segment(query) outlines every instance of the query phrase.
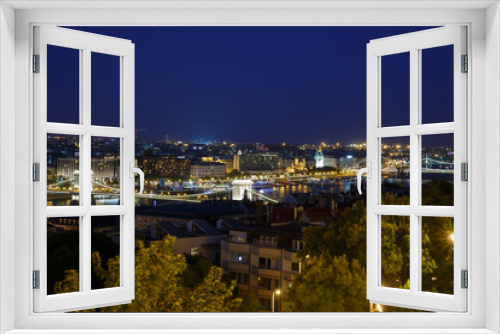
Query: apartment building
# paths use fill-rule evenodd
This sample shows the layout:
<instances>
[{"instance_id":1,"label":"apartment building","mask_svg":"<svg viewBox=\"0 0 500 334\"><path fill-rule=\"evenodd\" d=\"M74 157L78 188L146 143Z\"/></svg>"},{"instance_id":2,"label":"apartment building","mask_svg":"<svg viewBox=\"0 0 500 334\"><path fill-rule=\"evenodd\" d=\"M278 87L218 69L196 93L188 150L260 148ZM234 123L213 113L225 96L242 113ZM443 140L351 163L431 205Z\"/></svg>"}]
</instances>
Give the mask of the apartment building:
<instances>
[{"instance_id":1,"label":"apartment building","mask_svg":"<svg viewBox=\"0 0 500 334\"><path fill-rule=\"evenodd\" d=\"M221 249L221 265L224 271L230 273L237 282L241 290L254 293L259 299L262 309L269 312L272 308L273 293L275 293L275 311L281 311L291 284L293 276L299 273L301 269L301 264L296 254L302 247L302 231L308 224L289 222L270 225L239 225L227 220L220 219L217 226L224 226L228 231L228 237L222 240ZM276 291L280 290L279 295Z\"/></svg>"}]
</instances>

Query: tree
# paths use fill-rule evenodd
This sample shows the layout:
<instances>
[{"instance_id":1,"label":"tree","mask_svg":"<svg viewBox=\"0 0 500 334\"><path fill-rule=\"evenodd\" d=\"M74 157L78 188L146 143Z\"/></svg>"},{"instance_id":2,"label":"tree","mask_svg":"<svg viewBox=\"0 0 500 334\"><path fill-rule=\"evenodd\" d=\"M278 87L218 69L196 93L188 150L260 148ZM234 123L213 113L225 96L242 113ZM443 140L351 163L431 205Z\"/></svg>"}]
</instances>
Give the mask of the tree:
<instances>
[{"instance_id":1,"label":"tree","mask_svg":"<svg viewBox=\"0 0 500 334\"><path fill-rule=\"evenodd\" d=\"M368 303L366 296L366 207L361 200L353 209L347 209L331 224L324 227L316 226L307 228L303 235L304 247L297 255L303 264L301 273L294 278L285 310L305 312L357 312L368 311ZM410 226L409 217L401 216L383 216L381 221L382 247L382 285L405 289L409 289L409 250ZM433 230L428 226L422 229L422 271L424 281L428 275L435 275L437 268L441 267L446 268L447 257L440 256L440 263L434 259L439 253L431 243ZM409 205L409 197L401 197L397 198L391 194L385 194L382 203L396 205ZM385 311L410 311L402 308L384 307ZM448 248L444 247L441 254ZM436 232L443 236L443 232Z\"/></svg>"},{"instance_id":2,"label":"tree","mask_svg":"<svg viewBox=\"0 0 500 334\"><path fill-rule=\"evenodd\" d=\"M235 281L228 282L222 281L222 269L213 265L201 282L191 287L185 284L183 278L187 266L186 259L180 255L173 255L172 248L175 241L174 237L167 235L160 242L152 243L149 247L145 247L143 241L136 241L135 294L135 299L129 304L115 306L85 311L100 312L227 312L236 310L240 307L242 299L233 297L233 291L237 285ZM92 270L104 281L104 288L119 286L119 256L108 260L106 270L103 265L100 254L95 251L92 255ZM78 283L78 272L74 270L68 270L63 281L59 281L55 285L56 294L69 291Z\"/></svg>"},{"instance_id":3,"label":"tree","mask_svg":"<svg viewBox=\"0 0 500 334\"><path fill-rule=\"evenodd\" d=\"M243 291L237 289L236 298L241 298L242 302L239 307L234 311L236 312L258 312L261 306L258 298L254 293Z\"/></svg>"},{"instance_id":4,"label":"tree","mask_svg":"<svg viewBox=\"0 0 500 334\"><path fill-rule=\"evenodd\" d=\"M56 233L49 233L47 236L47 282L48 294L53 294L56 282L65 279L65 272L66 272L72 269L78 269L79 261L79 247L75 247L75 245L79 245L79 231L66 231L60 234ZM77 275L76 288L66 292L75 292L79 290L78 279ZM71 286L67 286L68 290Z\"/></svg>"},{"instance_id":5,"label":"tree","mask_svg":"<svg viewBox=\"0 0 500 334\"><path fill-rule=\"evenodd\" d=\"M257 312L260 310L261 306L258 298L255 294L251 292L243 291L237 285L233 291L233 298L242 300L239 307L231 311L234 312ZM227 282L231 282L236 278L234 273L225 273L223 276L223 280Z\"/></svg>"},{"instance_id":6,"label":"tree","mask_svg":"<svg viewBox=\"0 0 500 334\"><path fill-rule=\"evenodd\" d=\"M369 306L369 302L366 298L366 277L365 268L355 259L350 262L346 256L335 256L323 255L313 259L311 263L307 265L303 273L299 275L293 280L292 287L288 296L289 301L285 307L286 311L307 312L362 312L368 310Z\"/></svg>"},{"instance_id":7,"label":"tree","mask_svg":"<svg viewBox=\"0 0 500 334\"><path fill-rule=\"evenodd\" d=\"M208 275L210 269L213 265L207 258L201 255L191 255L185 253L184 255L186 262L187 266L182 275L184 284L189 287L194 287L202 282L204 278Z\"/></svg>"},{"instance_id":8,"label":"tree","mask_svg":"<svg viewBox=\"0 0 500 334\"><path fill-rule=\"evenodd\" d=\"M65 279L65 273L70 270L78 270L79 264L79 231L75 230L69 230L62 233L49 233L47 237L47 285L49 294L55 293L54 287L56 283ZM113 257L119 252L119 247L115 244L107 237L101 233L91 232L91 239L92 249L99 249L101 256L106 259ZM95 272L92 272L92 288L103 288L103 281L97 276ZM75 284L75 289L67 292L75 292L79 290L79 285ZM78 275L75 277L78 279Z\"/></svg>"}]
</instances>

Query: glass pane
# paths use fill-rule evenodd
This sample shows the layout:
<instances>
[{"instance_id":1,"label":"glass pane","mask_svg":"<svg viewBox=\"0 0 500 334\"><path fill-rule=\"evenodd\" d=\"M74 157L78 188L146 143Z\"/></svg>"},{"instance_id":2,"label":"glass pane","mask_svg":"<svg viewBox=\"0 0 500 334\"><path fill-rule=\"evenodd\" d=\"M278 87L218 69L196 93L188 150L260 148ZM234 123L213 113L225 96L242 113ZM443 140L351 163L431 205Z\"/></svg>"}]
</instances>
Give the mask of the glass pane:
<instances>
[{"instance_id":1,"label":"glass pane","mask_svg":"<svg viewBox=\"0 0 500 334\"><path fill-rule=\"evenodd\" d=\"M72 135L47 134L47 206L67 206L80 204L79 197L79 136Z\"/></svg>"},{"instance_id":2,"label":"glass pane","mask_svg":"<svg viewBox=\"0 0 500 334\"><path fill-rule=\"evenodd\" d=\"M381 63L381 119L383 127L410 125L410 53L406 52L398 54L382 56Z\"/></svg>"},{"instance_id":3,"label":"glass pane","mask_svg":"<svg viewBox=\"0 0 500 334\"><path fill-rule=\"evenodd\" d=\"M91 287L93 290L120 286L120 228L121 216L91 216L91 227L92 231L91 238L92 266L92 280Z\"/></svg>"},{"instance_id":4,"label":"glass pane","mask_svg":"<svg viewBox=\"0 0 500 334\"><path fill-rule=\"evenodd\" d=\"M454 222L453 218L445 217L422 217L422 291L450 294L454 294Z\"/></svg>"},{"instance_id":5,"label":"glass pane","mask_svg":"<svg viewBox=\"0 0 500 334\"><path fill-rule=\"evenodd\" d=\"M80 106L80 50L51 45L47 45L47 121L51 122L79 124Z\"/></svg>"},{"instance_id":6,"label":"glass pane","mask_svg":"<svg viewBox=\"0 0 500 334\"><path fill-rule=\"evenodd\" d=\"M92 205L120 205L120 145L121 141L120 138L98 137L92 137L91 143L92 147L91 174L92 172Z\"/></svg>"},{"instance_id":7,"label":"glass pane","mask_svg":"<svg viewBox=\"0 0 500 334\"><path fill-rule=\"evenodd\" d=\"M422 100L422 124L432 123L449 122L454 122L454 77L453 68L454 64L453 57L454 49L453 45L450 45L421 50L422 58L422 82L421 86Z\"/></svg>"},{"instance_id":8,"label":"glass pane","mask_svg":"<svg viewBox=\"0 0 500 334\"><path fill-rule=\"evenodd\" d=\"M57 217L57 218L47 218L47 293L48 295L80 291L79 284L79 265L80 261L79 244L80 239L79 235L80 217Z\"/></svg>"},{"instance_id":9,"label":"glass pane","mask_svg":"<svg viewBox=\"0 0 500 334\"><path fill-rule=\"evenodd\" d=\"M91 125L119 127L120 123L120 57L94 52L92 52L91 59L91 118Z\"/></svg>"},{"instance_id":10,"label":"glass pane","mask_svg":"<svg viewBox=\"0 0 500 334\"><path fill-rule=\"evenodd\" d=\"M404 289L410 289L409 277L410 273L410 218L407 216L381 216L381 233L382 259L381 286Z\"/></svg>"},{"instance_id":11,"label":"glass pane","mask_svg":"<svg viewBox=\"0 0 500 334\"><path fill-rule=\"evenodd\" d=\"M381 138L381 178L382 182L381 189L382 193L381 200L381 205L409 205L410 191L410 154L409 137Z\"/></svg>"},{"instance_id":12,"label":"glass pane","mask_svg":"<svg viewBox=\"0 0 500 334\"><path fill-rule=\"evenodd\" d=\"M438 135L422 135L422 205L443 206L454 206L454 146L453 144L454 134L440 134Z\"/></svg>"}]
</instances>

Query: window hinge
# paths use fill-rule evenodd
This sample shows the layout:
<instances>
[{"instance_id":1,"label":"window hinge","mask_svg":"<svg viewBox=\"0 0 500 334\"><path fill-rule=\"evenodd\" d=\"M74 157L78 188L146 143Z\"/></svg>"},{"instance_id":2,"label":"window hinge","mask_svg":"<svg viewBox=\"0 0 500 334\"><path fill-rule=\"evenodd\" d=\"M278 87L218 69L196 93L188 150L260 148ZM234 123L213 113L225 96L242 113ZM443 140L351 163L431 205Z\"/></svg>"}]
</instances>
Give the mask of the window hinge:
<instances>
[{"instance_id":1,"label":"window hinge","mask_svg":"<svg viewBox=\"0 0 500 334\"><path fill-rule=\"evenodd\" d=\"M468 287L468 271L466 270L461 270L461 288L463 289L467 289Z\"/></svg>"},{"instance_id":2,"label":"window hinge","mask_svg":"<svg viewBox=\"0 0 500 334\"><path fill-rule=\"evenodd\" d=\"M33 289L40 289L40 271L38 270L34 270L33 273Z\"/></svg>"},{"instance_id":3,"label":"window hinge","mask_svg":"<svg viewBox=\"0 0 500 334\"><path fill-rule=\"evenodd\" d=\"M468 181L468 164L466 163L461 163L461 181Z\"/></svg>"},{"instance_id":4,"label":"window hinge","mask_svg":"<svg viewBox=\"0 0 500 334\"><path fill-rule=\"evenodd\" d=\"M33 73L40 73L40 55L38 54L34 54L33 57Z\"/></svg>"},{"instance_id":5,"label":"window hinge","mask_svg":"<svg viewBox=\"0 0 500 334\"><path fill-rule=\"evenodd\" d=\"M38 163L34 163L33 166L33 181L38 182L40 181L40 164Z\"/></svg>"},{"instance_id":6,"label":"window hinge","mask_svg":"<svg viewBox=\"0 0 500 334\"><path fill-rule=\"evenodd\" d=\"M462 54L461 57L461 73L468 73L468 55Z\"/></svg>"}]
</instances>

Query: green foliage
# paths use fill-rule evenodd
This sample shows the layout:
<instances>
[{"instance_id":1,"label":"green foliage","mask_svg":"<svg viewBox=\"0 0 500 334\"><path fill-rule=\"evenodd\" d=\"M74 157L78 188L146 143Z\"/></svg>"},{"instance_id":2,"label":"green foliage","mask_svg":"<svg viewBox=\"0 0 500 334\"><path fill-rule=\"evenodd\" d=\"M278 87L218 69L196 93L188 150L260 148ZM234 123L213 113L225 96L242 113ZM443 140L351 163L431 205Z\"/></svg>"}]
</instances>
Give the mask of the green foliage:
<instances>
[{"instance_id":1,"label":"green foliage","mask_svg":"<svg viewBox=\"0 0 500 334\"><path fill-rule=\"evenodd\" d=\"M105 234L92 231L91 236L92 261L98 261L99 265L103 270L107 270L108 266L109 260L115 258L115 256L119 254L120 250L119 245L115 244L112 240L105 235ZM92 271L91 284L92 289L100 289L105 287L105 281L103 277L99 273L97 270ZM97 252L99 259L95 258Z\"/></svg>"},{"instance_id":2,"label":"green foliage","mask_svg":"<svg viewBox=\"0 0 500 334\"><path fill-rule=\"evenodd\" d=\"M298 254L303 261L308 254L311 258L323 255L332 257L345 255L350 259L356 259L364 266L366 262L366 208L364 202L360 201L356 208L344 211L342 215L331 224L325 227L317 226L313 226L305 229L303 239L305 246Z\"/></svg>"},{"instance_id":3,"label":"green foliage","mask_svg":"<svg viewBox=\"0 0 500 334\"><path fill-rule=\"evenodd\" d=\"M382 257L382 285L389 287L402 287L402 282L406 282L409 278L410 237L410 224L409 217L401 216L383 216L381 221L382 227L381 235Z\"/></svg>"},{"instance_id":4,"label":"green foliage","mask_svg":"<svg viewBox=\"0 0 500 334\"><path fill-rule=\"evenodd\" d=\"M366 297L366 207L360 200L354 208L345 210L331 225L323 227L316 226L307 228L304 232L303 240L305 247L297 254L303 264L301 273L295 277L288 295L288 302L284 309L288 311L309 312L361 312L370 310ZM449 236L453 233L453 218L425 217L422 221L422 285L425 291L453 293L453 246ZM410 224L409 217L399 216L382 216L382 281L384 285L409 290L410 236ZM450 205L450 184L440 182L429 182L423 192L423 202L436 201L431 197L444 195L438 202L441 205ZM382 203L389 205L409 205L409 197L396 197L389 193L383 196ZM384 311L415 311L406 309L384 306Z\"/></svg>"},{"instance_id":5,"label":"green foliage","mask_svg":"<svg viewBox=\"0 0 500 334\"><path fill-rule=\"evenodd\" d=\"M362 312L368 310L369 304L366 298L366 278L365 268L355 259L350 262L346 256L333 256L325 255L314 258L310 264L306 267L302 274L297 276L292 283L292 288L287 296L289 301L285 307L286 311L307 312Z\"/></svg>"},{"instance_id":6,"label":"green foliage","mask_svg":"<svg viewBox=\"0 0 500 334\"><path fill-rule=\"evenodd\" d=\"M232 312L258 312L261 307L258 297L254 293L243 291L237 285L233 291L233 298L243 300L237 308L232 310ZM222 280L228 282L232 282L235 278L234 273L224 273Z\"/></svg>"},{"instance_id":7,"label":"green foliage","mask_svg":"<svg viewBox=\"0 0 500 334\"><path fill-rule=\"evenodd\" d=\"M64 293L75 292L79 291L79 274L77 270L73 269L69 269L69 270L64 271L64 279L61 281L57 281L54 285L54 290L53 288L54 293L58 294L59 293Z\"/></svg>"},{"instance_id":8,"label":"green foliage","mask_svg":"<svg viewBox=\"0 0 500 334\"><path fill-rule=\"evenodd\" d=\"M214 266L210 267L208 273L199 283L192 287L186 286L183 281L184 273L187 267L186 259L181 255L173 256L172 248L176 238L167 235L160 242L152 243L149 247L145 247L143 241L136 241L135 298L130 304L121 305L91 310L85 312L228 312L237 310L241 305L242 299L233 297L233 291L237 285L235 281L227 282L223 281L221 268ZM95 252L92 256L92 269L104 282L103 287L106 288L119 286L119 272L120 260L118 256L108 260L107 268L104 267L99 253ZM56 283L55 287L58 292L65 292L76 284L78 276L77 271L67 271L64 280Z\"/></svg>"},{"instance_id":9,"label":"green foliage","mask_svg":"<svg viewBox=\"0 0 500 334\"><path fill-rule=\"evenodd\" d=\"M51 233L47 236L47 280L48 294L58 293L54 289L56 282L64 280L66 275L72 275L71 272L78 270L79 262L79 231L67 231L61 234ZM79 290L78 281L78 276L76 276L77 280L76 289L65 291L66 292L75 292ZM66 289L70 289L70 285L67 285Z\"/></svg>"},{"instance_id":10,"label":"green foliage","mask_svg":"<svg viewBox=\"0 0 500 334\"><path fill-rule=\"evenodd\" d=\"M431 182L426 183L423 187L422 192L422 204L425 205L454 206L454 186L452 183L442 179L438 179Z\"/></svg>"},{"instance_id":11,"label":"green foliage","mask_svg":"<svg viewBox=\"0 0 500 334\"><path fill-rule=\"evenodd\" d=\"M236 298L241 298L242 302L239 307L234 311L236 312L256 312L260 309L261 305L260 305L258 297L253 293L239 290L238 291L237 295L236 293Z\"/></svg>"},{"instance_id":12,"label":"green foliage","mask_svg":"<svg viewBox=\"0 0 500 334\"><path fill-rule=\"evenodd\" d=\"M213 264L205 257L200 255L196 255L184 254L186 261L187 266L182 275L183 279L184 285L190 287L194 287L202 282L203 280L208 274Z\"/></svg>"}]
</instances>

